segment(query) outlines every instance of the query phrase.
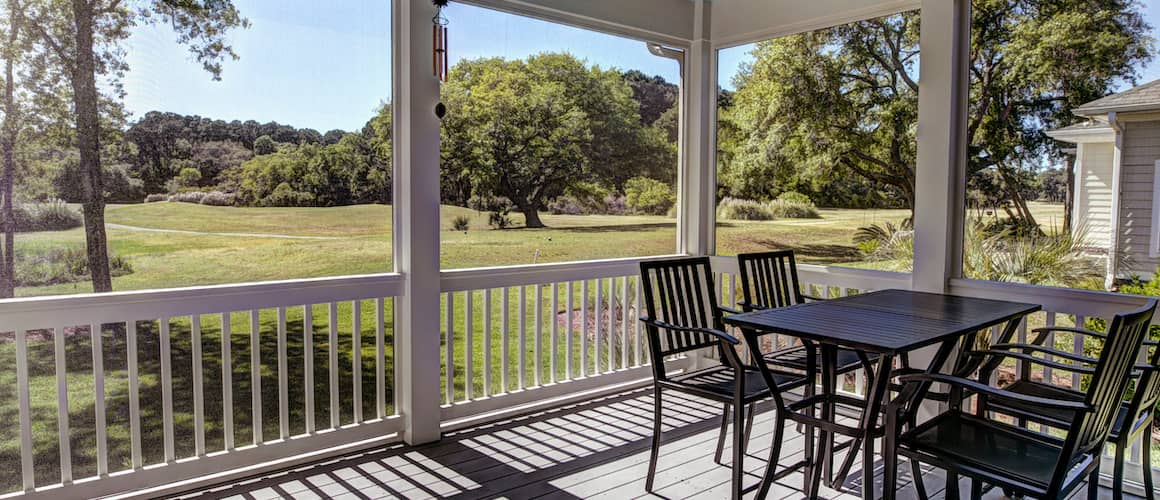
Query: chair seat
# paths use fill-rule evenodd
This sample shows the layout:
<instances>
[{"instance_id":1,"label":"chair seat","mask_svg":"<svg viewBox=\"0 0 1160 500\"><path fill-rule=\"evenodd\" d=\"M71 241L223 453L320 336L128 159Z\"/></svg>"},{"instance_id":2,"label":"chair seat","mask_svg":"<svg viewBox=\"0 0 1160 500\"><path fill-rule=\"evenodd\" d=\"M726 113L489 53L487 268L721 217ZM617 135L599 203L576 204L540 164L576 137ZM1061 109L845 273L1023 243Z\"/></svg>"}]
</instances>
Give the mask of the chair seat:
<instances>
[{"instance_id":1,"label":"chair seat","mask_svg":"<svg viewBox=\"0 0 1160 500\"><path fill-rule=\"evenodd\" d=\"M989 408L1002 413L1059 428L1067 428L1074 418L1074 412L1063 409L1039 406L1019 399L990 397L988 401ZM1022 395L1061 400L1076 401L1083 401L1086 394L1065 388L1027 380L1017 380L1003 389ZM1124 428L1128 413L1127 402L1120 407L1111 429L1110 441L1117 439L1120 433L1132 430Z\"/></svg>"},{"instance_id":2,"label":"chair seat","mask_svg":"<svg viewBox=\"0 0 1160 500\"><path fill-rule=\"evenodd\" d=\"M659 383L674 389L692 393L720 401L732 402L734 390L734 370L726 366L717 366L670 377ZM764 399L770 396L770 392L759 370L746 368L745 373L745 381L743 399L749 401ZM805 377L801 375L775 372L773 376L775 382L782 391L792 389L805 383Z\"/></svg>"},{"instance_id":3,"label":"chair seat","mask_svg":"<svg viewBox=\"0 0 1160 500\"><path fill-rule=\"evenodd\" d=\"M771 352L762 357L770 365L804 371L807 369L807 347L799 345ZM857 351L840 349L837 352L837 373L841 374L863 368ZM820 371L821 365L820 354L816 354L815 363ZM877 355L868 355L868 359L872 362L877 361Z\"/></svg>"},{"instance_id":4,"label":"chair seat","mask_svg":"<svg viewBox=\"0 0 1160 500\"><path fill-rule=\"evenodd\" d=\"M1061 444L1053 438L1036 434L1004 424L957 412L949 412L938 416L899 437L900 450L936 456L947 466L958 469L967 468L985 472L990 472L1002 477L1016 476L1025 483L1045 487L1049 483L1062 452Z\"/></svg>"}]
</instances>

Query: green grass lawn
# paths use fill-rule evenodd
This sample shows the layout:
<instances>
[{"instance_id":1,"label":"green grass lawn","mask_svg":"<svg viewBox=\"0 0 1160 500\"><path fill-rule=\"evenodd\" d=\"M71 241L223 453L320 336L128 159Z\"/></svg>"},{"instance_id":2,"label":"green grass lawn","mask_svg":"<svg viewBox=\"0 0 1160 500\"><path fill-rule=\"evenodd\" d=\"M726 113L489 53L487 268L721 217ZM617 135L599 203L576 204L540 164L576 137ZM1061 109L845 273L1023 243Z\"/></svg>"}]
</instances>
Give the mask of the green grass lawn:
<instances>
[{"instance_id":1,"label":"green grass lawn","mask_svg":"<svg viewBox=\"0 0 1160 500\"><path fill-rule=\"evenodd\" d=\"M111 251L128 259L135 272L113 280L116 291L387 272L391 270L391 207L378 205L325 208L233 208L174 203L111 206L107 213ZM508 329L502 329L502 290L492 293L490 332L483 330L484 294L472 295L474 318L471 333L473 376L465 374L467 343L463 293L456 293L454 361L456 400L464 397L468 378L477 397L483 393L484 345L491 343L491 392L517 388L519 358L526 360L529 386L538 366L542 381L552 378L546 367L555 356L558 377L565 376L566 359L571 358L573 376L580 373L581 342L587 342L588 370L611 352L618 368L622 349L635 360L635 347L620 338L610 347L607 334L599 351L591 334L581 336L579 323L581 292L577 284L572 305L566 305L566 288L560 287L557 310L551 308L551 287L525 287L527 309L519 310L519 287L508 289ZM584 260L674 253L676 242L675 220L661 216L542 216L549 228L494 230L487 226L487 214L447 205L430 223L441 226L443 269ZM899 223L910 211L821 209L821 219L720 223L717 236L719 254L786 248L796 250L804 263L866 265L850 240L858 227L887 221ZM29 348L38 483L57 481L56 394L51 336L31 336ZM68 336L70 419L76 477L94 474L93 387L89 334ZM127 467L129 454L126 342L124 326L106 325L103 334L111 469ZM161 458L160 377L156 322L138 324L145 461L154 464ZM171 324L178 457L192 454L192 347L188 318L177 318ZM208 449L222 449L220 328L218 316L203 316L203 355ZM234 313L232 345L235 437L239 446L251 441L248 313ZM278 420L275 310L262 310L260 318L264 429L266 438L276 437ZM296 433L304 429L303 342L302 307L288 307L288 352L290 360L291 430ZM327 307L314 306L315 410L320 429L329 425ZM338 318L341 422L350 422L355 399L351 393L351 303L340 304ZM362 318L362 403L367 416L374 414L374 308L365 300ZM0 419L17 422L13 342L0 339ZM83 231L19 234L18 251L84 244ZM19 459L18 428L0 425L0 463L17 464ZM87 282L18 289L22 296L89 292ZM0 493L19 488L19 468L0 468ZM387 391L392 391L393 335L387 318ZM501 386L500 362L506 337L509 362L507 387ZM472 225L467 232L450 230L452 218L461 215L469 217ZM570 316L576 319L571 344L564 344L565 320ZM542 332L535 332L536 293L541 294ZM1048 217L1062 213L1062 207L1038 204L1035 209ZM610 283L589 281L588 304L594 306L597 286L608 287ZM558 351L550 351L552 322L559 324ZM526 347L519 344L519 320L524 317ZM540 359L533 359L536 336L541 340ZM392 393L384 394L393 411ZM618 295L623 282L613 283Z\"/></svg>"}]
</instances>

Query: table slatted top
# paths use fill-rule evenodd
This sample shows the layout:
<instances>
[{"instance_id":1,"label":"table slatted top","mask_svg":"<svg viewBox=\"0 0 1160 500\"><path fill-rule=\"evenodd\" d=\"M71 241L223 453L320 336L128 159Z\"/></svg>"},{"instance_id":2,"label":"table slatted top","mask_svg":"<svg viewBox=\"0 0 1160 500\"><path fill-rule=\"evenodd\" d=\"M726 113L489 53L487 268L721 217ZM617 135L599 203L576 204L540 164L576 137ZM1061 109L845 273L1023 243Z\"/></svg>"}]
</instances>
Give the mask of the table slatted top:
<instances>
[{"instance_id":1,"label":"table slatted top","mask_svg":"<svg viewBox=\"0 0 1160 500\"><path fill-rule=\"evenodd\" d=\"M870 352L902 353L1003 323L1039 311L1040 305L900 290L884 290L835 299L805 303L786 307L726 316L723 320L730 325L768 333L778 333Z\"/></svg>"}]
</instances>

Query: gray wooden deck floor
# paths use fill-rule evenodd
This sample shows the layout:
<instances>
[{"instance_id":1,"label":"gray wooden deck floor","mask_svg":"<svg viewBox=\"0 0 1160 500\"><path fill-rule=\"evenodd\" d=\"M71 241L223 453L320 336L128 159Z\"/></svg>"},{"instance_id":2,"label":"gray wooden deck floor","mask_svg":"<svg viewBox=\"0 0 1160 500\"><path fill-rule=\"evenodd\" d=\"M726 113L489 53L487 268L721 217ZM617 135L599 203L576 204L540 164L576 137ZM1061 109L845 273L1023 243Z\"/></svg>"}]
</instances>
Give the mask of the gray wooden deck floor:
<instances>
[{"instance_id":1,"label":"gray wooden deck floor","mask_svg":"<svg viewBox=\"0 0 1160 500\"><path fill-rule=\"evenodd\" d=\"M639 390L450 433L439 443L415 447L393 445L188 494L184 498L237 498L261 500L279 498L347 498L352 499L448 497L453 498L594 498L621 499L650 497L644 491L651 427L651 392ZM666 431L656 481L655 498L729 498L729 468L712 462L720 407L703 401L666 393ZM754 426L745 467L754 474L760 473L768 453L772 422L771 414L759 414ZM775 485L768 499L801 499L802 473L794 473ZM789 428L780 463L789 464L800 460L804 438ZM933 499L943 499L944 477L939 470L929 470L923 478ZM824 490L825 499L855 499L861 482L852 478L843 491ZM901 467L903 487L898 496L905 500L915 498L908 467ZM1003 498L1002 493L990 491L986 499Z\"/></svg>"}]
</instances>

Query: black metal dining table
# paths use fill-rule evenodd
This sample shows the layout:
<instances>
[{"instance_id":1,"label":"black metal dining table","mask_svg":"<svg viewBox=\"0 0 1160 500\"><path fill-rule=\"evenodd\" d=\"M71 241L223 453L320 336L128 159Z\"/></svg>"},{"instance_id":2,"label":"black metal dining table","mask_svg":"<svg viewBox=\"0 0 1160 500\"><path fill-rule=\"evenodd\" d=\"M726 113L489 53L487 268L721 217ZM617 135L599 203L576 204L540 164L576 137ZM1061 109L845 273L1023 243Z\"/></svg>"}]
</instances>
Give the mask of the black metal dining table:
<instances>
[{"instance_id":1,"label":"black metal dining table","mask_svg":"<svg viewBox=\"0 0 1160 500\"><path fill-rule=\"evenodd\" d=\"M884 432L877 421L887 395L895 360L913 351L932 346L939 346L925 371L934 373L942 370L958 346L973 346L980 331L1003 325L996 342L1010 341L1022 318L1039 310L1040 305L901 290L882 290L863 294L727 316L724 323L740 328L749 339L771 334L789 335L817 348L820 360L820 395L811 390L805 395L818 403L809 405L811 415L820 406L821 420L817 453L813 453L811 439L807 439L807 457L814 457L806 466L806 492L816 496L823 469L831 469L834 450L833 433L843 434L855 438L847 462L857 453L856 443L862 443L862 492L865 499L874 499L874 440ZM863 400L838 394L835 389L838 348L863 352L869 389ZM952 366L952 373L962 374L991 369L987 361L976 357L958 356ZM835 413L837 404L853 404L861 407L862 413L856 426L838 424ZM817 386L817 370L810 370L811 389Z\"/></svg>"}]
</instances>

